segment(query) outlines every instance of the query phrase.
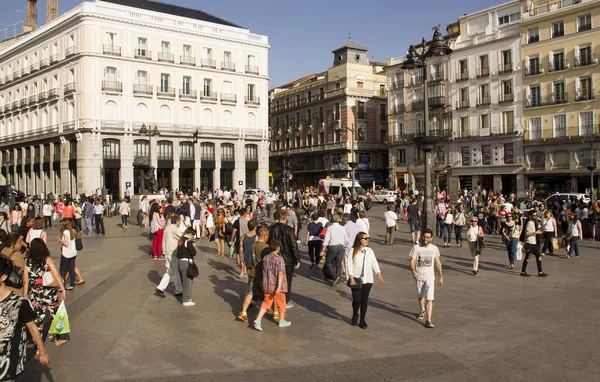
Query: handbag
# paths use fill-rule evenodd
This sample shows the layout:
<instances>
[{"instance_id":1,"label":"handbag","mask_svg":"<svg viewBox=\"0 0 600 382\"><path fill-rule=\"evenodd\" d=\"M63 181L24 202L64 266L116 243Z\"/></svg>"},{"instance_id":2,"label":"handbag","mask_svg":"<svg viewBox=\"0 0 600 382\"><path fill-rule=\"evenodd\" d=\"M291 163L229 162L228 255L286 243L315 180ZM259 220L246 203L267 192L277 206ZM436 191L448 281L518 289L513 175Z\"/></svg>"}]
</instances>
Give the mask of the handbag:
<instances>
[{"instance_id":1,"label":"handbag","mask_svg":"<svg viewBox=\"0 0 600 382\"><path fill-rule=\"evenodd\" d=\"M83 248L82 238L76 237L75 240L75 247L77 251L81 251Z\"/></svg>"},{"instance_id":2,"label":"handbag","mask_svg":"<svg viewBox=\"0 0 600 382\"><path fill-rule=\"evenodd\" d=\"M366 252L363 257L363 265L361 274L360 278L354 278L355 283L354 285L350 285L350 279L348 279L347 284L351 289L362 289L362 285L363 285L362 279L364 275L364 269L366 257Z\"/></svg>"},{"instance_id":3,"label":"handbag","mask_svg":"<svg viewBox=\"0 0 600 382\"><path fill-rule=\"evenodd\" d=\"M194 259L188 255L188 259L192 261L189 264L186 273L187 278L188 278L192 280L197 277L199 276L199 271L198 267L195 263ZM187 240L184 245L186 246L187 244Z\"/></svg>"},{"instance_id":4,"label":"handbag","mask_svg":"<svg viewBox=\"0 0 600 382\"><path fill-rule=\"evenodd\" d=\"M14 266L13 267L12 271L8 277L5 281L5 284L9 287L16 288L14 289L19 289L23 288L23 277L24 269L20 267ZM11 253L10 258L16 252L20 254L20 251L16 250Z\"/></svg>"},{"instance_id":5,"label":"handbag","mask_svg":"<svg viewBox=\"0 0 600 382\"><path fill-rule=\"evenodd\" d=\"M58 286L58 282L51 271L48 270L47 262L46 262L44 274L43 272L42 277L42 285L45 287L56 287Z\"/></svg>"}]
</instances>

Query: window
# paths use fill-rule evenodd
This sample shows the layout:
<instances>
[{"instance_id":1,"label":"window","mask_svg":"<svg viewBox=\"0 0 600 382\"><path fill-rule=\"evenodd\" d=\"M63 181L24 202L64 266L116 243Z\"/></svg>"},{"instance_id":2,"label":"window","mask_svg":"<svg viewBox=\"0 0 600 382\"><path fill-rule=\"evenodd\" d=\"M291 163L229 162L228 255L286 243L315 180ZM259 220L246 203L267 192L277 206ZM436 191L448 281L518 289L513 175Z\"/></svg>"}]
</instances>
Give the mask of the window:
<instances>
[{"instance_id":1,"label":"window","mask_svg":"<svg viewBox=\"0 0 600 382\"><path fill-rule=\"evenodd\" d=\"M521 17L520 12L516 12L509 15L500 16L498 19L498 24L501 25L520 20Z\"/></svg>"},{"instance_id":2,"label":"window","mask_svg":"<svg viewBox=\"0 0 600 382\"><path fill-rule=\"evenodd\" d=\"M467 87L465 87L460 89L459 99L461 103L466 103L466 105L462 105L460 106L468 107L469 99L469 88Z\"/></svg>"},{"instance_id":3,"label":"window","mask_svg":"<svg viewBox=\"0 0 600 382\"><path fill-rule=\"evenodd\" d=\"M187 76L185 76L183 77L182 86L182 93L186 95L190 95L191 85L191 77Z\"/></svg>"},{"instance_id":4,"label":"window","mask_svg":"<svg viewBox=\"0 0 600 382\"><path fill-rule=\"evenodd\" d=\"M215 147L213 143L203 142L205 143L201 143L200 147L201 151L201 160L208 161L214 161L215 159Z\"/></svg>"},{"instance_id":5,"label":"window","mask_svg":"<svg viewBox=\"0 0 600 382\"><path fill-rule=\"evenodd\" d=\"M146 85L147 83L147 72L145 71L137 71L136 80L137 84L140 85Z\"/></svg>"},{"instance_id":6,"label":"window","mask_svg":"<svg viewBox=\"0 0 600 382\"><path fill-rule=\"evenodd\" d=\"M255 86L254 84L248 84L247 87L247 94L248 100L254 101L255 99L256 101Z\"/></svg>"},{"instance_id":7,"label":"window","mask_svg":"<svg viewBox=\"0 0 600 382\"><path fill-rule=\"evenodd\" d=\"M506 80L501 82L501 98L500 102L513 102L514 100L513 87L512 80Z\"/></svg>"},{"instance_id":8,"label":"window","mask_svg":"<svg viewBox=\"0 0 600 382\"><path fill-rule=\"evenodd\" d=\"M565 56L564 52L560 51L562 52L552 52L550 56L550 67L549 69L551 72L565 70L566 68Z\"/></svg>"},{"instance_id":9,"label":"window","mask_svg":"<svg viewBox=\"0 0 600 382\"><path fill-rule=\"evenodd\" d=\"M530 96L528 101L528 105L529 107L533 107L540 106L541 104L541 95L540 86L541 85L538 84L534 85L530 85L529 92L530 92Z\"/></svg>"},{"instance_id":10,"label":"window","mask_svg":"<svg viewBox=\"0 0 600 382\"><path fill-rule=\"evenodd\" d=\"M212 49L210 48L204 47L203 50L203 59L208 60L212 60Z\"/></svg>"},{"instance_id":11,"label":"window","mask_svg":"<svg viewBox=\"0 0 600 382\"><path fill-rule=\"evenodd\" d=\"M188 107L184 107L182 110L181 115L181 124L186 126L190 126L193 125L193 114L192 109Z\"/></svg>"},{"instance_id":12,"label":"window","mask_svg":"<svg viewBox=\"0 0 600 382\"><path fill-rule=\"evenodd\" d=\"M112 83L117 82L117 69L113 67L107 67L105 70L105 81Z\"/></svg>"},{"instance_id":13,"label":"window","mask_svg":"<svg viewBox=\"0 0 600 382\"><path fill-rule=\"evenodd\" d=\"M364 88L364 82L360 81L357 81L357 88L361 89Z\"/></svg>"},{"instance_id":14,"label":"window","mask_svg":"<svg viewBox=\"0 0 600 382\"><path fill-rule=\"evenodd\" d=\"M173 146L172 142L168 141L161 141L157 142L157 159L160 160L173 160Z\"/></svg>"},{"instance_id":15,"label":"window","mask_svg":"<svg viewBox=\"0 0 600 382\"><path fill-rule=\"evenodd\" d=\"M233 161L235 160L234 149L234 144L229 143L225 143L221 145L221 160L224 161Z\"/></svg>"},{"instance_id":16,"label":"window","mask_svg":"<svg viewBox=\"0 0 600 382\"><path fill-rule=\"evenodd\" d=\"M380 122L387 122L387 104L382 104L378 105L380 106L379 110Z\"/></svg>"},{"instance_id":17,"label":"window","mask_svg":"<svg viewBox=\"0 0 600 382\"><path fill-rule=\"evenodd\" d=\"M112 47L113 46L117 45L117 34L112 32L108 32L106 33L107 45L108 45Z\"/></svg>"},{"instance_id":18,"label":"window","mask_svg":"<svg viewBox=\"0 0 600 382\"><path fill-rule=\"evenodd\" d=\"M193 143L189 142L180 142L179 147L179 156L180 160L193 160L195 159L194 154L194 147Z\"/></svg>"},{"instance_id":19,"label":"window","mask_svg":"<svg viewBox=\"0 0 600 382\"><path fill-rule=\"evenodd\" d=\"M228 51L225 51L224 54L224 63L229 64L233 63L232 62L232 53Z\"/></svg>"},{"instance_id":20,"label":"window","mask_svg":"<svg viewBox=\"0 0 600 382\"><path fill-rule=\"evenodd\" d=\"M258 159L258 146L253 144L249 144L245 145L245 155L246 161L257 161Z\"/></svg>"},{"instance_id":21,"label":"window","mask_svg":"<svg viewBox=\"0 0 600 382\"><path fill-rule=\"evenodd\" d=\"M321 107L319 107L319 122L322 123L324 122L324 109L321 105Z\"/></svg>"},{"instance_id":22,"label":"window","mask_svg":"<svg viewBox=\"0 0 600 382\"><path fill-rule=\"evenodd\" d=\"M558 21L560 22L552 23L551 30L551 38L555 38L559 37L564 36L564 21Z\"/></svg>"},{"instance_id":23,"label":"window","mask_svg":"<svg viewBox=\"0 0 600 382\"><path fill-rule=\"evenodd\" d=\"M478 75L480 76L484 76L489 75L489 59L488 55L481 55L483 56L479 56L479 71Z\"/></svg>"},{"instance_id":24,"label":"window","mask_svg":"<svg viewBox=\"0 0 600 382\"><path fill-rule=\"evenodd\" d=\"M529 119L530 137L530 139L534 140L535 139L542 139L542 130L541 117L536 117L538 118L533 118Z\"/></svg>"},{"instance_id":25,"label":"window","mask_svg":"<svg viewBox=\"0 0 600 382\"><path fill-rule=\"evenodd\" d=\"M134 159L136 159L142 157L148 157L149 146L149 142L146 140L135 140L134 143Z\"/></svg>"},{"instance_id":26,"label":"window","mask_svg":"<svg viewBox=\"0 0 600 382\"><path fill-rule=\"evenodd\" d=\"M593 122L593 113L592 111L588 111L586 112L580 112L579 117L580 135L591 135L594 133Z\"/></svg>"},{"instance_id":27,"label":"window","mask_svg":"<svg viewBox=\"0 0 600 382\"><path fill-rule=\"evenodd\" d=\"M147 39L145 38L138 38L137 50L136 54L139 56L147 56Z\"/></svg>"},{"instance_id":28,"label":"window","mask_svg":"<svg viewBox=\"0 0 600 382\"><path fill-rule=\"evenodd\" d=\"M491 146L489 145L483 145L481 146L482 154L482 165L491 165Z\"/></svg>"},{"instance_id":29,"label":"window","mask_svg":"<svg viewBox=\"0 0 600 382\"><path fill-rule=\"evenodd\" d=\"M592 50L591 46L586 46L582 47L578 47L580 48L575 50L575 60L576 58L575 66L586 66L591 65L595 62L593 62L593 57Z\"/></svg>"},{"instance_id":30,"label":"window","mask_svg":"<svg viewBox=\"0 0 600 382\"><path fill-rule=\"evenodd\" d=\"M511 71L512 69L512 50L505 50L501 52L501 59L502 63L501 70L499 71L504 72Z\"/></svg>"},{"instance_id":31,"label":"window","mask_svg":"<svg viewBox=\"0 0 600 382\"><path fill-rule=\"evenodd\" d=\"M553 101L556 103L563 103L567 101L567 95L565 91L565 82L563 81L557 81L553 83Z\"/></svg>"},{"instance_id":32,"label":"window","mask_svg":"<svg viewBox=\"0 0 600 382\"><path fill-rule=\"evenodd\" d=\"M479 88L479 100L478 105L490 105L491 103L490 90L490 85L488 84L481 84Z\"/></svg>"},{"instance_id":33,"label":"window","mask_svg":"<svg viewBox=\"0 0 600 382\"><path fill-rule=\"evenodd\" d=\"M535 27L527 30L527 42L530 43L538 42L539 40L539 27Z\"/></svg>"},{"instance_id":34,"label":"window","mask_svg":"<svg viewBox=\"0 0 600 382\"><path fill-rule=\"evenodd\" d=\"M508 134L513 133L514 131L514 111L510 110L512 111L508 111L502 112L502 125L503 133Z\"/></svg>"},{"instance_id":35,"label":"window","mask_svg":"<svg viewBox=\"0 0 600 382\"><path fill-rule=\"evenodd\" d=\"M386 95L386 91L385 86L384 84L380 84L379 90L379 94L381 97L385 97Z\"/></svg>"},{"instance_id":36,"label":"window","mask_svg":"<svg viewBox=\"0 0 600 382\"><path fill-rule=\"evenodd\" d=\"M170 43L166 41L161 41L161 52L165 54L169 54L170 52Z\"/></svg>"},{"instance_id":37,"label":"window","mask_svg":"<svg viewBox=\"0 0 600 382\"><path fill-rule=\"evenodd\" d=\"M504 163L507 164L514 164L514 148L513 143L507 143L505 144L504 145Z\"/></svg>"},{"instance_id":38,"label":"window","mask_svg":"<svg viewBox=\"0 0 600 382\"><path fill-rule=\"evenodd\" d=\"M103 159L120 159L120 141L117 139L103 139L102 143L103 151ZM45 147L44 154L49 156L49 147Z\"/></svg>"},{"instance_id":39,"label":"window","mask_svg":"<svg viewBox=\"0 0 600 382\"><path fill-rule=\"evenodd\" d=\"M578 81L579 83L577 97L577 101L580 101L591 100L595 98L593 93L592 84L592 78L590 77L580 77Z\"/></svg>"},{"instance_id":40,"label":"window","mask_svg":"<svg viewBox=\"0 0 600 382\"><path fill-rule=\"evenodd\" d=\"M212 96L212 80L210 79L204 79L203 91L203 95L209 97L207 96Z\"/></svg>"},{"instance_id":41,"label":"window","mask_svg":"<svg viewBox=\"0 0 600 382\"><path fill-rule=\"evenodd\" d=\"M540 74L540 70L539 57L531 57L533 58L529 58L529 65L527 69L528 73L525 74L531 75L535 75Z\"/></svg>"},{"instance_id":42,"label":"window","mask_svg":"<svg viewBox=\"0 0 600 382\"><path fill-rule=\"evenodd\" d=\"M398 165L402 165L406 164L406 150L404 149L398 149L397 152L397 163Z\"/></svg>"},{"instance_id":43,"label":"window","mask_svg":"<svg viewBox=\"0 0 600 382\"><path fill-rule=\"evenodd\" d=\"M182 48L183 56L186 58L191 58L192 56L192 47L189 45L183 45L183 50Z\"/></svg>"},{"instance_id":44,"label":"window","mask_svg":"<svg viewBox=\"0 0 600 382\"><path fill-rule=\"evenodd\" d=\"M587 15L578 16L577 21L577 31L580 32L590 30L592 29L592 19L591 14L585 14Z\"/></svg>"},{"instance_id":45,"label":"window","mask_svg":"<svg viewBox=\"0 0 600 382\"><path fill-rule=\"evenodd\" d=\"M357 118L360 119L366 119L365 106L365 104L366 103L358 101L360 102L357 102Z\"/></svg>"},{"instance_id":46,"label":"window","mask_svg":"<svg viewBox=\"0 0 600 382\"><path fill-rule=\"evenodd\" d=\"M460 120L460 136L463 137L467 137L470 135L469 118L470 117L461 117Z\"/></svg>"},{"instance_id":47,"label":"window","mask_svg":"<svg viewBox=\"0 0 600 382\"><path fill-rule=\"evenodd\" d=\"M566 137L567 135L566 120L566 115L558 115L553 117L554 137Z\"/></svg>"},{"instance_id":48,"label":"window","mask_svg":"<svg viewBox=\"0 0 600 382\"><path fill-rule=\"evenodd\" d=\"M168 74L162 73L160 77L160 91L163 92L168 92L169 90L169 83L170 75Z\"/></svg>"},{"instance_id":49,"label":"window","mask_svg":"<svg viewBox=\"0 0 600 382\"><path fill-rule=\"evenodd\" d=\"M490 115L488 114L482 114L479 119L480 121L480 128L481 130L485 130L490 128ZM489 134L484 134L487 135Z\"/></svg>"},{"instance_id":50,"label":"window","mask_svg":"<svg viewBox=\"0 0 600 382\"><path fill-rule=\"evenodd\" d=\"M461 162L462 166L469 166L471 165L470 148L467 146L463 147L461 147Z\"/></svg>"}]
</instances>

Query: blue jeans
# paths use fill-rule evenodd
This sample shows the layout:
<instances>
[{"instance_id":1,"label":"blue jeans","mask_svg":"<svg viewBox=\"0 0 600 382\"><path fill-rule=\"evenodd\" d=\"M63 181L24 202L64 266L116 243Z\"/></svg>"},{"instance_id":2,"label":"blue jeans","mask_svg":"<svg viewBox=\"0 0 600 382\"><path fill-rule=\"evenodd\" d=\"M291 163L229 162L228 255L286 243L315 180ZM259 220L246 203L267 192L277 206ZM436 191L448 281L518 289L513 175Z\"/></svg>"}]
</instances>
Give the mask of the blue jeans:
<instances>
[{"instance_id":1,"label":"blue jeans","mask_svg":"<svg viewBox=\"0 0 600 382\"><path fill-rule=\"evenodd\" d=\"M509 262L512 265L514 265L516 254L516 250L518 242L518 239L514 239L509 240L505 240L505 244L507 249Z\"/></svg>"},{"instance_id":2,"label":"blue jeans","mask_svg":"<svg viewBox=\"0 0 600 382\"><path fill-rule=\"evenodd\" d=\"M92 233L92 216L89 216L85 218L86 228L86 233L89 235L93 234Z\"/></svg>"},{"instance_id":3,"label":"blue jeans","mask_svg":"<svg viewBox=\"0 0 600 382\"><path fill-rule=\"evenodd\" d=\"M443 237L444 243L450 244L451 243L452 233L452 224L450 224L442 223L442 227Z\"/></svg>"},{"instance_id":4,"label":"blue jeans","mask_svg":"<svg viewBox=\"0 0 600 382\"><path fill-rule=\"evenodd\" d=\"M123 227L126 227L128 224L128 219L129 215L121 215L121 218Z\"/></svg>"},{"instance_id":5,"label":"blue jeans","mask_svg":"<svg viewBox=\"0 0 600 382\"><path fill-rule=\"evenodd\" d=\"M343 246L328 246L327 249L325 265L323 268L325 279L334 280L341 275L341 268L342 262L344 258L345 252Z\"/></svg>"},{"instance_id":6,"label":"blue jeans","mask_svg":"<svg viewBox=\"0 0 600 382\"><path fill-rule=\"evenodd\" d=\"M573 252L576 254L574 255L578 257L580 256L579 252L579 248L578 244L579 240L579 237L572 237L569 243L570 246L568 254L569 256L573 256Z\"/></svg>"},{"instance_id":7,"label":"blue jeans","mask_svg":"<svg viewBox=\"0 0 600 382\"><path fill-rule=\"evenodd\" d=\"M319 264L320 262L320 254L322 246L323 241L321 240L314 240L308 242L308 252L311 263L312 264Z\"/></svg>"}]
</instances>

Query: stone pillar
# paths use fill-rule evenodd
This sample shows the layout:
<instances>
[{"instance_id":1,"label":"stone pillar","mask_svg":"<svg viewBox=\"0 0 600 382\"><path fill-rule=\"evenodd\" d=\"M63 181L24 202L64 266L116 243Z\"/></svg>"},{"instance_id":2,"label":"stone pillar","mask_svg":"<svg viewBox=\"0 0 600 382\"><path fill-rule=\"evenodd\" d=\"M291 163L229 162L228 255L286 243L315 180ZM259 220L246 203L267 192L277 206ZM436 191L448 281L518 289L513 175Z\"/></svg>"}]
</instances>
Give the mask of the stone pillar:
<instances>
[{"instance_id":1,"label":"stone pillar","mask_svg":"<svg viewBox=\"0 0 600 382\"><path fill-rule=\"evenodd\" d=\"M525 191L526 185L525 176L523 172L519 172L516 176L517 197L518 198L522 198L526 197Z\"/></svg>"},{"instance_id":2,"label":"stone pillar","mask_svg":"<svg viewBox=\"0 0 600 382\"><path fill-rule=\"evenodd\" d=\"M268 175L269 171L269 141L265 139L260 142L258 146L258 161L257 182L257 187L263 190L267 190L270 188Z\"/></svg>"},{"instance_id":3,"label":"stone pillar","mask_svg":"<svg viewBox=\"0 0 600 382\"><path fill-rule=\"evenodd\" d=\"M180 188L179 185L179 178L180 164L178 146L175 146L177 142L173 142L173 168L171 172L171 186L173 190L177 190Z\"/></svg>"},{"instance_id":4,"label":"stone pillar","mask_svg":"<svg viewBox=\"0 0 600 382\"><path fill-rule=\"evenodd\" d=\"M196 188L201 192L202 192L201 185L201 154L200 145L199 143L194 145L194 158L195 162L194 171L194 189L197 189Z\"/></svg>"},{"instance_id":5,"label":"stone pillar","mask_svg":"<svg viewBox=\"0 0 600 382\"><path fill-rule=\"evenodd\" d=\"M242 195L244 190L247 188L246 178L245 153L245 140L239 139L235 146L235 167L233 171L232 182L233 189L237 191L238 195ZM240 185L240 181L243 183Z\"/></svg>"},{"instance_id":6,"label":"stone pillar","mask_svg":"<svg viewBox=\"0 0 600 382\"><path fill-rule=\"evenodd\" d=\"M572 177L571 175L571 184L572 192L576 193L579 192L583 192L586 190L578 190L578 176L573 175Z\"/></svg>"},{"instance_id":7,"label":"stone pillar","mask_svg":"<svg viewBox=\"0 0 600 382\"><path fill-rule=\"evenodd\" d=\"M493 183L494 191L501 192L502 188L502 180L501 175L494 175L493 178Z\"/></svg>"},{"instance_id":8,"label":"stone pillar","mask_svg":"<svg viewBox=\"0 0 600 382\"><path fill-rule=\"evenodd\" d=\"M120 187L122 191L120 191L122 196L127 184L125 183L130 182L131 184L130 190L132 191L132 196L135 192L135 188L134 169L133 165L134 157L134 153L133 138L130 134L126 134L120 141L120 159L121 167L119 173L119 181Z\"/></svg>"},{"instance_id":9,"label":"stone pillar","mask_svg":"<svg viewBox=\"0 0 600 382\"><path fill-rule=\"evenodd\" d=\"M77 176L78 192L90 195L98 188L102 189L102 174L104 170L103 165L103 149L100 135L94 135L91 133L84 133L82 136L82 141L78 143Z\"/></svg>"},{"instance_id":10,"label":"stone pillar","mask_svg":"<svg viewBox=\"0 0 600 382\"><path fill-rule=\"evenodd\" d=\"M222 189L221 186L220 172L221 168L221 143L219 142L220 143L215 143L215 168L213 172L213 181L212 190L208 190L214 193L214 190L218 188Z\"/></svg>"},{"instance_id":11,"label":"stone pillar","mask_svg":"<svg viewBox=\"0 0 600 382\"><path fill-rule=\"evenodd\" d=\"M69 159L70 149L68 140L61 139L60 143L61 147L60 176L60 183L59 188L57 191L58 193L63 194L66 192L70 192L70 182Z\"/></svg>"}]
</instances>

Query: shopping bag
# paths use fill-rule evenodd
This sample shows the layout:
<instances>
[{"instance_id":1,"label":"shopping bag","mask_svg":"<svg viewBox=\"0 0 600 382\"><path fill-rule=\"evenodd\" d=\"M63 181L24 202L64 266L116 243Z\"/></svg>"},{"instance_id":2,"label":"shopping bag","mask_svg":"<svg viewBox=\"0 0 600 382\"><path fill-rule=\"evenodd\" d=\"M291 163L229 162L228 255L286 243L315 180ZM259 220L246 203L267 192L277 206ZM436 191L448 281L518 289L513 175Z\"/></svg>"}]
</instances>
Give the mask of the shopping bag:
<instances>
[{"instance_id":1,"label":"shopping bag","mask_svg":"<svg viewBox=\"0 0 600 382\"><path fill-rule=\"evenodd\" d=\"M64 301L62 301L55 315L50 327L49 332L55 334L65 334L70 332L70 328L68 316L65 305Z\"/></svg>"},{"instance_id":2,"label":"shopping bag","mask_svg":"<svg viewBox=\"0 0 600 382\"><path fill-rule=\"evenodd\" d=\"M552 244L553 250L558 250L559 248L559 239L557 237L553 237L552 240Z\"/></svg>"},{"instance_id":3,"label":"shopping bag","mask_svg":"<svg viewBox=\"0 0 600 382\"><path fill-rule=\"evenodd\" d=\"M521 242L518 242L516 249L516 257L518 261L524 260L523 259L523 247Z\"/></svg>"}]
</instances>

